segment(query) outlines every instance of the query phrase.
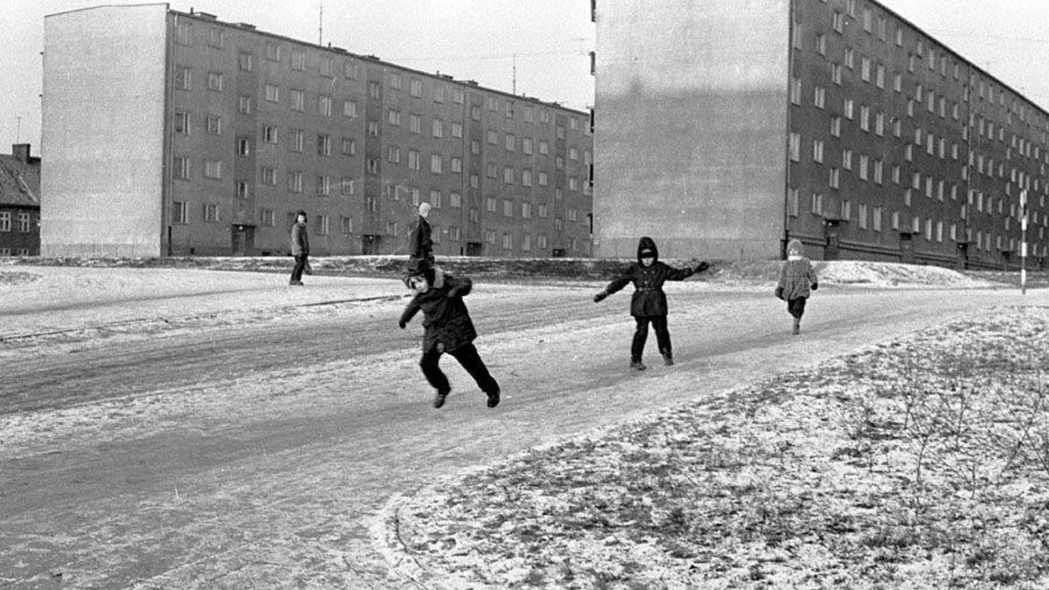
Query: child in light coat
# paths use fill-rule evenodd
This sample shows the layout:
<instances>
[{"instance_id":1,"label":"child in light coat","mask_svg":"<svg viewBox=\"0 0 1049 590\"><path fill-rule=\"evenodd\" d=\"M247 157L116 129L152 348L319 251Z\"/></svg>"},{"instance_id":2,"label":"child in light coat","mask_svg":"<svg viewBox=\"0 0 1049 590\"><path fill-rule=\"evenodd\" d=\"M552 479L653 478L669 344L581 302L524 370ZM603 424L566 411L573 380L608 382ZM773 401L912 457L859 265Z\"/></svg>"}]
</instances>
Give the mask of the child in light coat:
<instances>
[{"instance_id":1,"label":"child in light coat","mask_svg":"<svg viewBox=\"0 0 1049 590\"><path fill-rule=\"evenodd\" d=\"M792 334L796 335L800 333L800 323L806 307L806 302L812 291L816 291L818 287L817 276L810 260L803 255L803 247L801 241L793 238L788 244L788 259L783 263L775 294L778 298L787 302L788 311L793 318L793 325Z\"/></svg>"}]
</instances>

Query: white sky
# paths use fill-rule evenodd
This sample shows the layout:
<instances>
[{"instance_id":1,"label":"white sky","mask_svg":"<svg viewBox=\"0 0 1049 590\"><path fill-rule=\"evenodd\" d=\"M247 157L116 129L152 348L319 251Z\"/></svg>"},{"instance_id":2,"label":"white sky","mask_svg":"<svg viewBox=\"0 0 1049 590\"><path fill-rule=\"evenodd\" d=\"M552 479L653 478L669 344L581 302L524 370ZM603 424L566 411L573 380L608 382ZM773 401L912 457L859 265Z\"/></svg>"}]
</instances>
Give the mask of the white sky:
<instances>
[{"instance_id":1,"label":"white sky","mask_svg":"<svg viewBox=\"0 0 1049 590\"><path fill-rule=\"evenodd\" d=\"M582 110L593 104L594 82L589 73L589 53L594 47L594 24L590 22L590 1L584 0L324 0L323 41L359 54L373 54L384 60L428 72L439 72L501 90L517 92ZM1049 3L1045 0L881 0L883 4L1049 111L1049 36L1042 29L1049 20ZM7 154L15 141L32 143L34 154L40 154L40 128L41 58L44 15L103 4L142 4L150 0L2 0L0 38L0 151ZM307 41L318 41L321 0L172 0L170 8L183 11L196 10L211 13L223 21L252 23L260 30Z\"/></svg>"}]
</instances>

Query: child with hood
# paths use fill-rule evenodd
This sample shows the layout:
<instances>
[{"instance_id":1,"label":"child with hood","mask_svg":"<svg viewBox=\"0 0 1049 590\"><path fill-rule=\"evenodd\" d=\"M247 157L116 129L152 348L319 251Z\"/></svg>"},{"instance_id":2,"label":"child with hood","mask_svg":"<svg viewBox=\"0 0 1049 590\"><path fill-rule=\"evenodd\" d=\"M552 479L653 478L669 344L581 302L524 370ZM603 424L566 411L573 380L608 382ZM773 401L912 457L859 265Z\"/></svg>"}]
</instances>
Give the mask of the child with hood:
<instances>
[{"instance_id":1,"label":"child with hood","mask_svg":"<svg viewBox=\"0 0 1049 590\"><path fill-rule=\"evenodd\" d=\"M633 283L634 289L631 301L631 313L637 324L632 343L630 368L634 370L646 370L642 357L647 337L649 324L653 325L659 350L667 366L673 365L672 345L667 326L668 305L663 285L667 280L679 281L710 268L708 263L693 260L694 265L678 270L658 260L658 252L655 242L649 237L642 237L639 241L637 256L638 261L629 266L603 290L594 296L594 301L599 302L623 288L629 283Z\"/></svg>"},{"instance_id":2,"label":"child with hood","mask_svg":"<svg viewBox=\"0 0 1049 590\"><path fill-rule=\"evenodd\" d=\"M439 367L439 361L443 353L451 354L473 378L487 397L487 406L492 409L500 403L500 386L489 372L473 344L477 334L463 299L472 290L472 281L468 278L456 278L423 259L416 259L410 263L408 285L417 293L407 305L398 323L400 329L405 329L409 321L421 310L424 316L423 354L420 364L423 374L437 392L433 402L435 408L442 408L451 388L446 376Z\"/></svg>"},{"instance_id":3,"label":"child with hood","mask_svg":"<svg viewBox=\"0 0 1049 590\"><path fill-rule=\"evenodd\" d=\"M783 264L775 294L779 299L787 301L788 311L793 318L793 325L792 334L796 335L800 333L800 322L805 310L806 300L811 295L810 291L818 290L818 283L817 276L809 259L804 256L802 243L797 239L791 239L788 244L788 258Z\"/></svg>"}]
</instances>

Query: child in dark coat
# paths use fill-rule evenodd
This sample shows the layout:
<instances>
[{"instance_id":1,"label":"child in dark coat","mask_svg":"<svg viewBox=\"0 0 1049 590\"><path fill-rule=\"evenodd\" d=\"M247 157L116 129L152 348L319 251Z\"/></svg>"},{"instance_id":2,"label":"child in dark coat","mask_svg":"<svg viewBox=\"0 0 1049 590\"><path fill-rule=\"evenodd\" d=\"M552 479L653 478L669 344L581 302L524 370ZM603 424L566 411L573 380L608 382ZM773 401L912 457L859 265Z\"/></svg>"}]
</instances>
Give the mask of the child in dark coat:
<instances>
[{"instance_id":1,"label":"child in dark coat","mask_svg":"<svg viewBox=\"0 0 1049 590\"><path fill-rule=\"evenodd\" d=\"M642 355L648 335L648 327L651 323L656 334L658 347L666 366L673 365L672 345L667 325L668 304L663 286L666 280L680 281L709 268L708 262L697 262L691 267L675 269L658 260L658 251L653 240L648 237L642 237L639 241L637 257L639 261L630 265L602 291L594 296L594 301L599 302L623 288L629 283L633 283L635 288L631 302L631 314L636 320L636 330L632 342L630 367L634 370L645 370Z\"/></svg>"},{"instance_id":2,"label":"child in dark coat","mask_svg":"<svg viewBox=\"0 0 1049 590\"><path fill-rule=\"evenodd\" d=\"M796 239L792 239L788 244L788 259L783 264L775 294L779 299L787 301L789 314L794 317L792 334L796 335L800 333L800 322L805 310L807 297L818 288L817 276L809 259L804 256L802 243Z\"/></svg>"},{"instance_id":3,"label":"child in dark coat","mask_svg":"<svg viewBox=\"0 0 1049 590\"><path fill-rule=\"evenodd\" d=\"M439 360L444 352L453 356L474 379L483 392L487 395L487 406L494 409L500 401L500 388L480 357L473 343L477 335L473 324L462 298L470 293L473 282L468 278L457 279L424 260L413 260L409 272L409 285L417 292L405 309L399 321L399 326L402 330L420 309L424 314L423 325L425 330L422 342L423 354L420 364L423 373L436 392L433 404L436 409L442 407L451 388L446 376L439 367Z\"/></svg>"}]
</instances>

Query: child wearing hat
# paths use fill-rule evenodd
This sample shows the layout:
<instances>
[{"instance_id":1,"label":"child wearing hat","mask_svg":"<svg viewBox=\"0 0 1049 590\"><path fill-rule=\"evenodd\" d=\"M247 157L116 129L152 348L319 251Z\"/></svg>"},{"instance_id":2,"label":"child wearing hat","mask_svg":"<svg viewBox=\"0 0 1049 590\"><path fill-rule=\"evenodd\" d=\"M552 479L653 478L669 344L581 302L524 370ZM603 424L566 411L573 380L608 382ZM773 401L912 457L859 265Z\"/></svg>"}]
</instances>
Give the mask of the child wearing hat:
<instances>
[{"instance_id":1,"label":"child wearing hat","mask_svg":"<svg viewBox=\"0 0 1049 590\"><path fill-rule=\"evenodd\" d=\"M805 310L807 298L818 288L817 276L809 259L803 255L803 246L799 239L791 239L788 244L788 259L783 263L775 294L778 298L787 302L788 311L793 318L793 325L792 334L796 335L800 334L800 323Z\"/></svg>"},{"instance_id":2,"label":"child wearing hat","mask_svg":"<svg viewBox=\"0 0 1049 590\"><path fill-rule=\"evenodd\" d=\"M633 283L634 289L631 301L631 314L637 323L632 343L630 368L634 370L646 370L642 357L647 337L649 324L653 325L659 350L667 366L673 365L672 345L667 325L668 304L663 287L666 280L680 281L709 268L709 263L695 261L693 266L677 270L658 260L658 250L653 238L643 236L639 241L637 257L638 261L629 266L603 290L594 296L594 301L599 302L623 288L629 283Z\"/></svg>"},{"instance_id":3,"label":"child wearing hat","mask_svg":"<svg viewBox=\"0 0 1049 590\"><path fill-rule=\"evenodd\" d=\"M500 386L491 375L473 344L477 334L463 299L472 290L472 281L468 278L456 278L423 259L412 259L409 268L408 286L415 291L415 295L407 305L398 323L400 329L405 329L408 323L420 310L423 314L424 333L422 343L423 353L420 364L423 374L436 391L433 403L435 408L442 408L451 389L447 378L439 366L439 361L444 352L452 355L472 377L487 397L487 407L494 409L500 402Z\"/></svg>"}]
</instances>

